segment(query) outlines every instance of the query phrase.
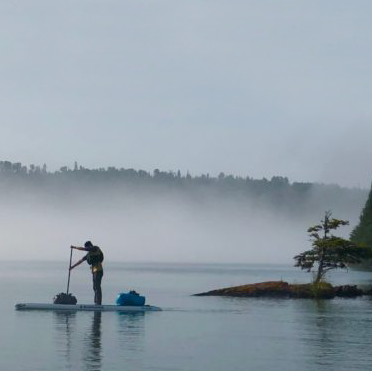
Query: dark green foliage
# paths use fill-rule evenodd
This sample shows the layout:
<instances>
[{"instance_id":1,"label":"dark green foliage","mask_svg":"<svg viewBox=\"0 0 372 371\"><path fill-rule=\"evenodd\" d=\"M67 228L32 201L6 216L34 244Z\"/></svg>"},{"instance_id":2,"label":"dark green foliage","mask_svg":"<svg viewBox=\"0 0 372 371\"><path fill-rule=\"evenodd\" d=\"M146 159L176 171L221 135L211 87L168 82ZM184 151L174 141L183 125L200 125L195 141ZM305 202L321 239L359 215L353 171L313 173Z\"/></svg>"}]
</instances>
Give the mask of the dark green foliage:
<instances>
[{"instance_id":1,"label":"dark green foliage","mask_svg":"<svg viewBox=\"0 0 372 371\"><path fill-rule=\"evenodd\" d=\"M341 215L346 215L351 218L358 213L364 203L367 195L366 189L350 189L334 185L328 185L313 183L290 182L286 177L274 176L270 179L254 179L250 177L235 176L222 173L218 176L213 177L208 174L194 175L187 173L164 171L157 169L151 172L129 168L120 168L112 167L93 169L89 169L74 163L72 168L65 166L56 171L47 170L47 166L30 165L28 168L20 163L12 163L8 161L0 161L0 202L3 198L8 202L20 200L25 200L30 197L53 203L59 200L86 200L90 198L104 202L104 198L119 201L130 195L155 199L155 197L175 198L180 196L189 202L216 204L216 202L233 204L238 211L244 208L250 213L270 210L279 214L281 218L286 217L294 217L302 220L318 213L319 208L326 206Z\"/></svg>"},{"instance_id":2,"label":"dark green foliage","mask_svg":"<svg viewBox=\"0 0 372 371\"><path fill-rule=\"evenodd\" d=\"M312 249L304 252L294 257L296 262L295 266L305 269L310 272L317 263L317 273L314 280L315 283L320 282L328 271L337 268L346 268L348 264L355 264L360 263L362 259L369 257L369 250L359 246L348 240L333 235L332 232L341 226L349 225L349 222L344 220L331 218L331 212L327 211L321 224L308 228L308 232L312 243Z\"/></svg>"},{"instance_id":3,"label":"dark green foliage","mask_svg":"<svg viewBox=\"0 0 372 371\"><path fill-rule=\"evenodd\" d=\"M356 228L352 232L350 236L351 241L372 248L372 187L369 196L360 216L360 221Z\"/></svg>"}]
</instances>

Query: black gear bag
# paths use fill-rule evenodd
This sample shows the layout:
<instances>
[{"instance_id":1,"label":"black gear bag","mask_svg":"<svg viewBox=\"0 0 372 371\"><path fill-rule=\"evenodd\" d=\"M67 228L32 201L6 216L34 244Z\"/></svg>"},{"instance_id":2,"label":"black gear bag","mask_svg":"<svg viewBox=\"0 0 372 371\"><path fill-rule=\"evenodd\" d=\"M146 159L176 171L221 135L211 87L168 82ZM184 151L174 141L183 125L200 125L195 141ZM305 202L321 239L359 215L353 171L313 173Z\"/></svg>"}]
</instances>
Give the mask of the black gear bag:
<instances>
[{"instance_id":1,"label":"black gear bag","mask_svg":"<svg viewBox=\"0 0 372 371\"><path fill-rule=\"evenodd\" d=\"M57 294L53 299L53 303L56 304L66 304L73 305L77 304L77 298L70 293L68 294L62 292L62 293Z\"/></svg>"}]
</instances>

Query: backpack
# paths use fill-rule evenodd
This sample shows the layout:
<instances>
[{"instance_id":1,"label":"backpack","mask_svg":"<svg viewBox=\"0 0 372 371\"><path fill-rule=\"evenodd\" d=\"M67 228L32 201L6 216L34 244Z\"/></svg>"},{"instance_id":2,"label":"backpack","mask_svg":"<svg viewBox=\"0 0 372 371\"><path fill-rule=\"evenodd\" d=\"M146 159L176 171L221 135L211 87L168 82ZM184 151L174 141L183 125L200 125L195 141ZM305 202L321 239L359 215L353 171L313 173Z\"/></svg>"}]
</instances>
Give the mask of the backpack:
<instances>
[{"instance_id":1,"label":"backpack","mask_svg":"<svg viewBox=\"0 0 372 371\"><path fill-rule=\"evenodd\" d=\"M53 303L56 304L68 304L73 305L77 304L77 298L70 293L68 294L62 292L62 293L57 294L53 299Z\"/></svg>"},{"instance_id":2,"label":"backpack","mask_svg":"<svg viewBox=\"0 0 372 371\"><path fill-rule=\"evenodd\" d=\"M98 253L92 253L94 254L88 253L87 256L87 263L90 265L94 265L98 263L102 263L104 259L104 255L102 251L101 251L98 247L99 251Z\"/></svg>"}]
</instances>

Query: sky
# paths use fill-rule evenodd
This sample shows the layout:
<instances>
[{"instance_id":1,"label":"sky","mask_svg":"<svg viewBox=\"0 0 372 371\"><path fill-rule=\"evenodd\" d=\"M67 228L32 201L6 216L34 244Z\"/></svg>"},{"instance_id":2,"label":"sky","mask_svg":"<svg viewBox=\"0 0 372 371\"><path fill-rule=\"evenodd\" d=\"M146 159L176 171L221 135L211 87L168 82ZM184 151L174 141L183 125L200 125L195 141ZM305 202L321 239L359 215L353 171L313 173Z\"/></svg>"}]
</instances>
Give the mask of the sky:
<instances>
[{"instance_id":1,"label":"sky","mask_svg":"<svg viewBox=\"0 0 372 371\"><path fill-rule=\"evenodd\" d=\"M159 169L216 175L220 172L257 178L283 175L294 181L315 181L368 188L371 184L372 130L372 1L357 1L241 0L131 0L55 0L1 0L0 8L0 159L29 164L46 164L53 170L65 165L73 166L74 160L86 167L113 166L148 170Z\"/></svg>"}]
</instances>

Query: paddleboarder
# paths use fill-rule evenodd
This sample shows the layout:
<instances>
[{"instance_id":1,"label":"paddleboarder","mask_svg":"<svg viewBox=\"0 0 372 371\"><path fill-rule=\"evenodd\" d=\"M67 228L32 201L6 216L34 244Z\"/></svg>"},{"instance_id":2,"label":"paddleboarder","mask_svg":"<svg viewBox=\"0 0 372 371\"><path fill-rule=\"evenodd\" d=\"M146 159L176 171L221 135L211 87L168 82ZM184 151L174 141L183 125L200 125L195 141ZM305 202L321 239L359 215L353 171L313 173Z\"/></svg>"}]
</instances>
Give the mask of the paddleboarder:
<instances>
[{"instance_id":1,"label":"paddleboarder","mask_svg":"<svg viewBox=\"0 0 372 371\"><path fill-rule=\"evenodd\" d=\"M101 250L98 246L93 245L92 241L88 241L84 243L84 247L72 246L71 245L71 249L75 249L88 252L85 256L76 263L70 267L70 271L85 261L90 265L93 277L94 302L97 306L102 304L102 294L101 283L103 275L103 269L102 264L103 258L103 254Z\"/></svg>"}]
</instances>

